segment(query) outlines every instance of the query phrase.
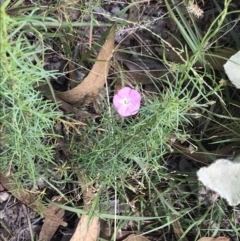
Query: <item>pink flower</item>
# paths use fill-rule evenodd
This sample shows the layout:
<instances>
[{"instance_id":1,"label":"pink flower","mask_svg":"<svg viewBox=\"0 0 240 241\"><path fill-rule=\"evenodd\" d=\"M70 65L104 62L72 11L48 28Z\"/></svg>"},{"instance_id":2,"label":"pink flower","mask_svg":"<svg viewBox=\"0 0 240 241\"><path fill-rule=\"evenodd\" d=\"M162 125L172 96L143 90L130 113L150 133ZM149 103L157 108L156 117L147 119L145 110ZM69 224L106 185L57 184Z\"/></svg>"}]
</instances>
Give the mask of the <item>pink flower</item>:
<instances>
[{"instance_id":1,"label":"pink flower","mask_svg":"<svg viewBox=\"0 0 240 241\"><path fill-rule=\"evenodd\" d=\"M128 87L123 87L123 88L119 90L117 94L114 96L113 100L113 104L114 106L117 110L119 114L123 117L134 115L139 111L141 99L141 96L139 92L135 90Z\"/></svg>"}]
</instances>

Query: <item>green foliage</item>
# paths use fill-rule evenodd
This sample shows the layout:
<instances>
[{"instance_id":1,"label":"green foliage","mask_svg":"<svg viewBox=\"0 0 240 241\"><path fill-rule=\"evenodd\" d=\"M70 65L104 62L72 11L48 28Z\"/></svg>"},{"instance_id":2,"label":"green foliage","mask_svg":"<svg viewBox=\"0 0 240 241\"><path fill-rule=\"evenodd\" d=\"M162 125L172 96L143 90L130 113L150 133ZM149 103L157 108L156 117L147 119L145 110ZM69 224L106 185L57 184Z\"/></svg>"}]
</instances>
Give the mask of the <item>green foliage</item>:
<instances>
[{"instance_id":1,"label":"green foliage","mask_svg":"<svg viewBox=\"0 0 240 241\"><path fill-rule=\"evenodd\" d=\"M239 95L228 86L224 86L218 77L221 73L214 70L206 60L206 56L215 56L211 48L222 36L218 33L224 32L223 26L229 13L228 8L231 1L225 1L224 11L219 11L219 15L205 32L200 30L197 22L193 15L186 12L187 3L176 4L176 0L165 1L168 12L181 34L182 40L178 40L179 47L173 46L159 35L152 32L149 22L145 23L121 19L120 14L115 17L102 16L106 19L111 19L108 23L96 21L93 9L97 6L102 5L100 1L81 2L71 1L54 1L48 6L29 7L26 15L22 15L24 9L17 10L18 4L14 5L18 16L10 18L4 11L10 1L6 1L1 7L0 18L0 67L1 72L0 95L1 106L0 127L1 172L12 172L18 183L33 184L41 175L49 186L59 193L62 192L50 181L65 178L62 183L73 182L74 171L85 170L92 182L100 185L102 191L97 193L95 202L106 200L121 199L128 203L131 198L136 204L135 210L139 210L139 217L133 217L131 212L123 216L96 212L101 218L132 220L140 221L149 219L158 219L158 222L148 227L147 233L170 226L176 220L180 220L185 236L195 230L195 240L205 232L203 224L207 223L208 236L212 235L212 220L225 211L211 207L204 211L201 206L189 201L190 192L184 192L180 186L186 184L186 177L175 177L166 167L166 160L175 156L173 143L184 143L186 147L196 144L201 152L208 152L209 144L215 144L216 150L222 143L239 141ZM82 62L75 58L74 47L80 42L87 47L90 43L99 46L99 36L94 34L94 28L109 26L116 22L123 31L126 25L128 33L137 36L136 28L149 32L156 38L163 49L172 51L179 55L185 51L186 55L181 55L182 64L167 61L163 54L162 58L153 52L153 48L142 42L141 48L145 50L141 55L162 62L167 66L172 78L164 76L155 79L150 73L146 74L156 86L156 93L149 93L142 88L142 106L137 116L129 118L120 118L112 107L109 95L102 101L101 118L96 122L91 119L77 132L69 132L71 158L56 168L49 171L54 152L53 146L55 136L53 128L54 124L60 117L55 105L45 100L35 88L56 75L43 70L44 40L43 36L63 47L59 49L59 54L80 67L89 61L91 50L82 53ZM24 35L32 31L40 40L32 46ZM71 18L73 10L80 10L80 15L75 21ZM85 213L81 208L64 207L79 214ZM120 69L118 73L124 85L128 84L124 77L124 72ZM133 2L121 10L122 15L137 3ZM136 55L140 55L131 48L120 51ZM40 11L44 18L36 16L36 11ZM199 68L195 68L196 61L203 65ZM230 222L237 234L237 228ZM214 234L221 229L219 225ZM53 178L49 181L49 172ZM164 188L158 188L163 182ZM110 191L103 189L110 186ZM43 46L38 50L37 46ZM188 51L193 53L188 55Z\"/></svg>"},{"instance_id":2,"label":"green foliage","mask_svg":"<svg viewBox=\"0 0 240 241\"><path fill-rule=\"evenodd\" d=\"M31 17L25 17L24 21L16 21L7 15L4 8L7 2L1 6L0 21L2 25L0 29L0 59L1 79L0 88L1 110L0 122L1 130L1 162L0 171L5 173L8 171L12 172L14 176L17 180L21 180L25 183L33 184L40 175L43 174L47 167L47 162L51 162L53 157L53 143L54 133L53 129L54 123L60 115L56 110L56 105L45 100L34 88L42 82L46 82L49 78L54 76L54 74L43 69L43 60L36 57L43 50L37 51L35 46L30 46L22 28L25 22L31 22ZM33 63L33 55L37 61Z\"/></svg>"},{"instance_id":3,"label":"green foliage","mask_svg":"<svg viewBox=\"0 0 240 241\"><path fill-rule=\"evenodd\" d=\"M155 172L160 176L165 175L164 162L164 156L172 152L171 142L180 141L186 141L190 133L187 127L191 126L191 122L193 111L197 108L202 108L202 105L198 103L198 98L194 98L194 88L190 91L181 88L181 83L179 80L174 87L168 82L169 88L161 91L155 96L151 100L147 97L143 99L143 104L137 117L129 118L124 118L118 117L116 111L112 109L110 113L107 109L102 110L103 117L100 124L89 123L89 127L84 130L81 138L77 137L77 141L72 141L72 149L75 154L75 161L80 168L84 168L93 179L97 176L100 182L110 185L114 185L115 179L123 179L131 177L138 170L144 171L144 173Z\"/></svg>"}]
</instances>

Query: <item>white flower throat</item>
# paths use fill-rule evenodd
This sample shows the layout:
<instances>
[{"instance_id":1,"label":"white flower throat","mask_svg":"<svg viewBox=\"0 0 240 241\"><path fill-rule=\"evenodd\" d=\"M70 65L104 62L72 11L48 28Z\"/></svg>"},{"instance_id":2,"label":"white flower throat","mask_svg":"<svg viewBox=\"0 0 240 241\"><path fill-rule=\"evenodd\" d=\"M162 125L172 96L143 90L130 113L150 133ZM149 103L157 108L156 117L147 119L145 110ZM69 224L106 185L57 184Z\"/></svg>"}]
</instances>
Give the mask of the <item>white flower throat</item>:
<instances>
[{"instance_id":1,"label":"white flower throat","mask_svg":"<svg viewBox=\"0 0 240 241\"><path fill-rule=\"evenodd\" d=\"M125 98L123 101L124 104L127 105L131 102L130 101L128 98Z\"/></svg>"}]
</instances>

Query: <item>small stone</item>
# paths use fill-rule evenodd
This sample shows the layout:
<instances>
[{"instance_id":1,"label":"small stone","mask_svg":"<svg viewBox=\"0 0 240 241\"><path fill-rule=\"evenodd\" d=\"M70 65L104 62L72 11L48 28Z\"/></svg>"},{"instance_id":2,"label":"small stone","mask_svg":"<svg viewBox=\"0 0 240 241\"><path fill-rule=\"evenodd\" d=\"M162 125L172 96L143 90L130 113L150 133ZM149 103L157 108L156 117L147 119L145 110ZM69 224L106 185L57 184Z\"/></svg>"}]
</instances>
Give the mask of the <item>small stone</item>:
<instances>
[{"instance_id":1,"label":"small stone","mask_svg":"<svg viewBox=\"0 0 240 241\"><path fill-rule=\"evenodd\" d=\"M9 198L10 194L9 193L4 191L5 192L0 192L0 203L3 203L4 202Z\"/></svg>"}]
</instances>

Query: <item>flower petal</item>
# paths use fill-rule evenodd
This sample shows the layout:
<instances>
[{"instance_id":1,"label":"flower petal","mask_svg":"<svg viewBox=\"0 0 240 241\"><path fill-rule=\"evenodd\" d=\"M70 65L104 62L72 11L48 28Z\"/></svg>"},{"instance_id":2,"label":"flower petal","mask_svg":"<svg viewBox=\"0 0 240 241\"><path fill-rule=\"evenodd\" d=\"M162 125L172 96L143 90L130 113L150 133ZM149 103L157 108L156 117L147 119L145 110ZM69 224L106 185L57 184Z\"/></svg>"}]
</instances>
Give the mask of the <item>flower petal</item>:
<instances>
[{"instance_id":1,"label":"flower petal","mask_svg":"<svg viewBox=\"0 0 240 241\"><path fill-rule=\"evenodd\" d=\"M131 100L134 100L135 102L139 102L140 104L141 100L141 95L138 91L134 90L132 90L131 95Z\"/></svg>"},{"instance_id":2,"label":"flower petal","mask_svg":"<svg viewBox=\"0 0 240 241\"><path fill-rule=\"evenodd\" d=\"M119 90L117 94L118 94L120 98L129 98L127 97L131 96L132 89L129 87L123 87L123 88Z\"/></svg>"},{"instance_id":3,"label":"flower petal","mask_svg":"<svg viewBox=\"0 0 240 241\"><path fill-rule=\"evenodd\" d=\"M124 106L124 97L123 99L120 95L116 94L113 99L113 104L116 109L120 108L123 104Z\"/></svg>"},{"instance_id":4,"label":"flower petal","mask_svg":"<svg viewBox=\"0 0 240 241\"><path fill-rule=\"evenodd\" d=\"M132 116L133 115L137 113L140 107L140 103L131 103L128 107L128 111L130 115L130 112Z\"/></svg>"},{"instance_id":5,"label":"flower petal","mask_svg":"<svg viewBox=\"0 0 240 241\"><path fill-rule=\"evenodd\" d=\"M117 109L117 110L120 116L121 115L123 117L131 116L129 114L128 106L124 105L121 106L121 107Z\"/></svg>"}]
</instances>

